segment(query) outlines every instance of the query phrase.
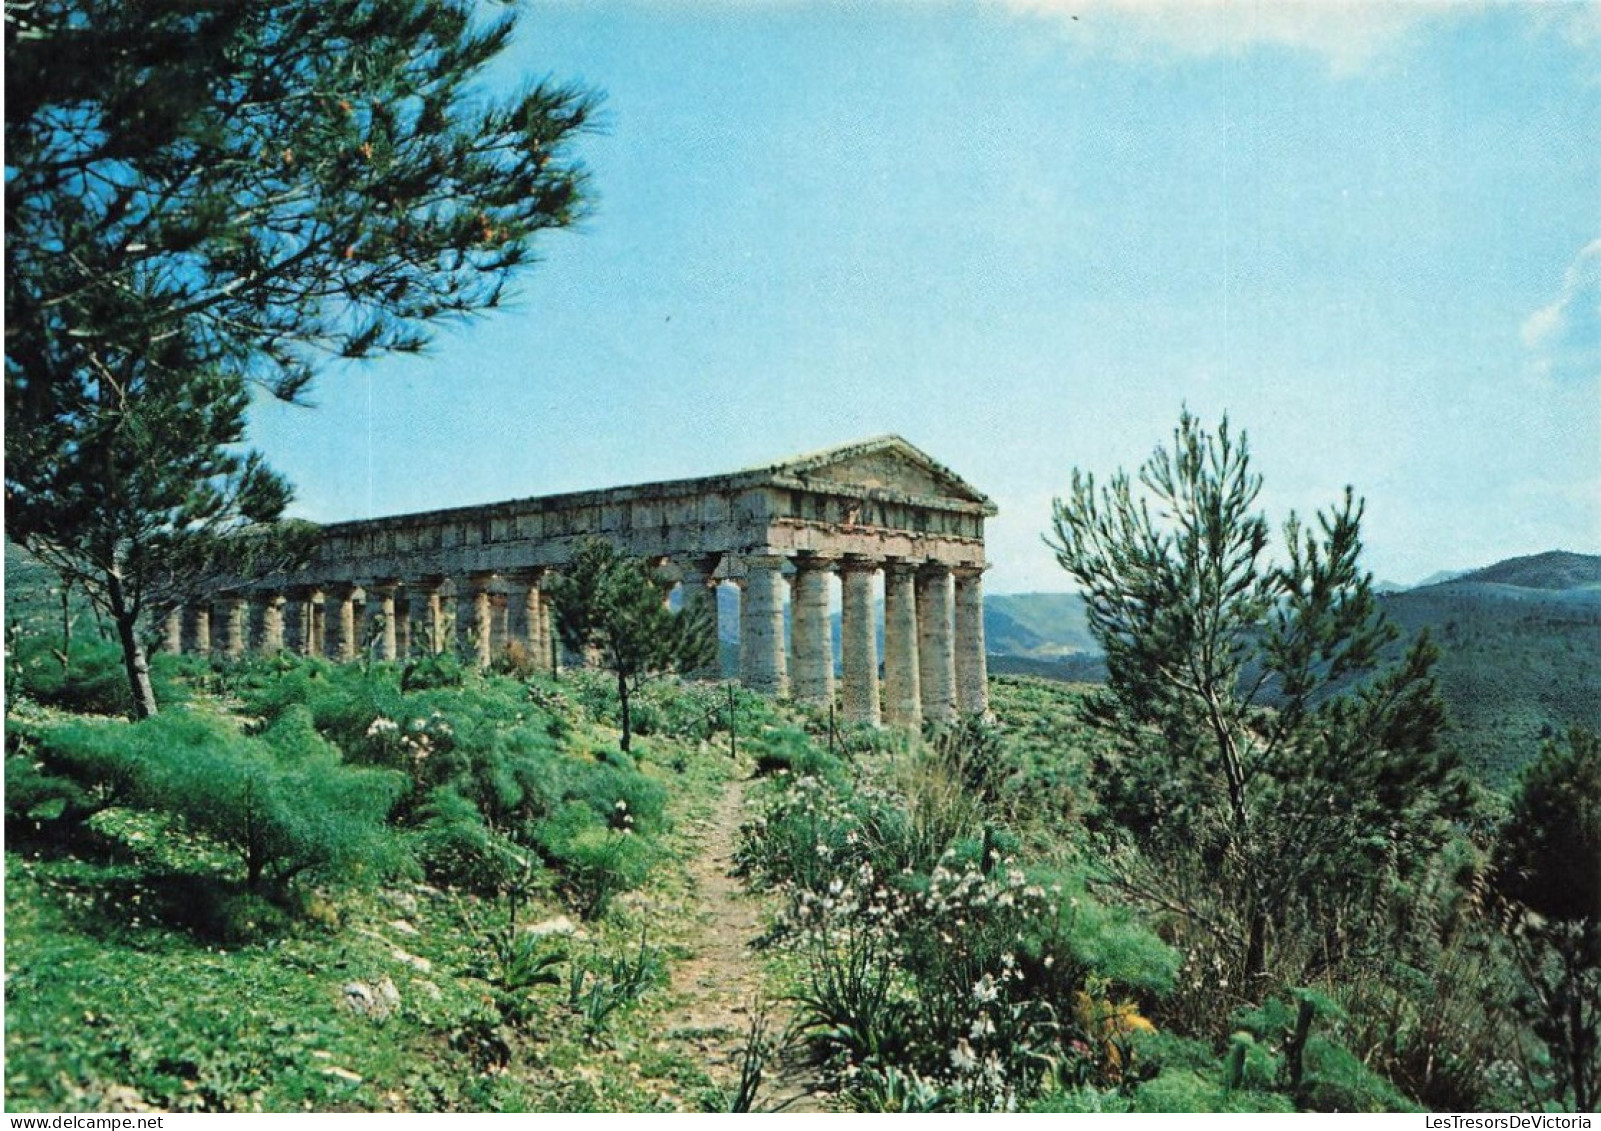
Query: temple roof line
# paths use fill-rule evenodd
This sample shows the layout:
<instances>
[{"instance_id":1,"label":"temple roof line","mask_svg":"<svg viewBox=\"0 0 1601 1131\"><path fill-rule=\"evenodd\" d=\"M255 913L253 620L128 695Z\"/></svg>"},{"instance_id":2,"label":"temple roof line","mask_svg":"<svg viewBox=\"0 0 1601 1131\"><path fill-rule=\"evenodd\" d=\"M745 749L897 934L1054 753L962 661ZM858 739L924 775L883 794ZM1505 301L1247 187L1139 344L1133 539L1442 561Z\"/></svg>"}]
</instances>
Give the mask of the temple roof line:
<instances>
[{"instance_id":1,"label":"temple roof line","mask_svg":"<svg viewBox=\"0 0 1601 1131\"><path fill-rule=\"evenodd\" d=\"M558 510L655 498L672 498L766 486L822 492L834 495L908 503L989 516L998 512L995 503L960 477L899 436L887 434L794 456L773 463L722 474L587 490L320 524L326 532L411 526L540 510ZM924 472L936 492L912 491L860 473L862 465L877 460L879 465L898 465ZM828 474L832 469L850 478L835 478Z\"/></svg>"}]
</instances>

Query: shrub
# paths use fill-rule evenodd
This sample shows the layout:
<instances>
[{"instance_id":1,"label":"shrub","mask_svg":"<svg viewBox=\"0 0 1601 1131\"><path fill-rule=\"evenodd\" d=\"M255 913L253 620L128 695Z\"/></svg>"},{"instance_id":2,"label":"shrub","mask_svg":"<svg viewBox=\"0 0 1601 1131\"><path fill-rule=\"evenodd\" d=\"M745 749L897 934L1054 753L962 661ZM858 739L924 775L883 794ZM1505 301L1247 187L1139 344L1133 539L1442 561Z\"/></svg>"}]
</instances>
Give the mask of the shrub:
<instances>
[{"instance_id":1,"label":"shrub","mask_svg":"<svg viewBox=\"0 0 1601 1131\"><path fill-rule=\"evenodd\" d=\"M662 785L632 769L605 763L585 763L565 758L556 773L560 801L579 802L586 806L593 815L611 827L622 828L625 824L636 832L657 830L661 825L665 809L666 791Z\"/></svg>"},{"instance_id":2,"label":"shrub","mask_svg":"<svg viewBox=\"0 0 1601 1131\"><path fill-rule=\"evenodd\" d=\"M258 738L246 737L224 720L172 710L135 724L110 724L76 720L36 730L30 773L17 776L26 797L37 807L40 781L62 782L63 815L70 817L120 804L163 812L224 844L240 858L250 888L269 878L282 882L308 870L334 880L382 874L404 866L404 856L383 822L404 784L397 775L345 766L337 749L317 735L305 710L288 711Z\"/></svg>"},{"instance_id":3,"label":"shrub","mask_svg":"<svg viewBox=\"0 0 1601 1131\"><path fill-rule=\"evenodd\" d=\"M1302 989L1293 1004L1278 998L1236 1015L1237 1033L1225 1077L1230 1087L1278 1088L1302 1110L1376 1112L1418 1110L1386 1080L1377 1074L1327 1032L1329 1026L1343 1017L1343 1011L1324 996Z\"/></svg>"},{"instance_id":4,"label":"shrub","mask_svg":"<svg viewBox=\"0 0 1601 1131\"><path fill-rule=\"evenodd\" d=\"M812 776L834 781L843 781L846 775L844 764L812 741L804 730L796 727L777 727L764 730L746 745L755 760L757 773L762 775L787 772L798 777Z\"/></svg>"},{"instance_id":5,"label":"shrub","mask_svg":"<svg viewBox=\"0 0 1601 1131\"><path fill-rule=\"evenodd\" d=\"M969 790L949 762L925 752L900 762L888 787L864 785L856 790L851 803L868 844L869 855L880 872L894 874L907 870L925 874L933 870L953 846L981 839L986 832L980 800Z\"/></svg>"},{"instance_id":6,"label":"shrub","mask_svg":"<svg viewBox=\"0 0 1601 1131\"><path fill-rule=\"evenodd\" d=\"M559 873L575 909L585 917L601 916L615 895L642 883L656 857L653 848L642 838L634 835L630 827L614 828L610 820L599 818L588 804L572 800L536 829L535 836L543 855Z\"/></svg>"},{"instance_id":7,"label":"shrub","mask_svg":"<svg viewBox=\"0 0 1601 1131\"><path fill-rule=\"evenodd\" d=\"M529 861L529 854L487 827L478 808L450 787L440 787L431 791L419 810L417 827L411 838L415 855L424 872L433 882L485 894L492 894L503 890L526 871Z\"/></svg>"},{"instance_id":8,"label":"shrub","mask_svg":"<svg viewBox=\"0 0 1601 1131\"><path fill-rule=\"evenodd\" d=\"M1129 992L1159 992L1173 983L1177 955L1132 918L1091 900L1077 874L1031 875L1015 857L1020 842L1006 827L988 822L979 798L990 778L980 762L996 736L977 727L962 731L943 748L915 748L882 775L882 782L779 775L775 793L758 818L743 829L736 859L746 875L789 896L789 908L773 935L795 954L801 1018L859 1106L880 1110L1003 1110L1025 1102L1050 1079L1133 1083L1125 1037L1149 1026Z\"/></svg>"},{"instance_id":9,"label":"shrub","mask_svg":"<svg viewBox=\"0 0 1601 1131\"><path fill-rule=\"evenodd\" d=\"M964 792L987 805L996 806L1010 786L1012 769L999 726L979 715L969 715L934 730L926 761L939 767L941 773L958 783Z\"/></svg>"},{"instance_id":10,"label":"shrub","mask_svg":"<svg viewBox=\"0 0 1601 1131\"><path fill-rule=\"evenodd\" d=\"M796 778L753 820L742 827L735 859L739 872L767 887L783 886L793 891L822 892L834 878L853 873L858 865L867 862L866 846L861 836L859 819L841 795L819 777L805 776Z\"/></svg>"},{"instance_id":11,"label":"shrub","mask_svg":"<svg viewBox=\"0 0 1601 1131\"><path fill-rule=\"evenodd\" d=\"M308 871L333 880L375 879L403 867L403 854L383 822L405 785L395 774L343 765L337 749L316 735L305 712L290 712L256 741L239 735L223 723L191 715L164 714L139 724L140 792L144 805L174 814L190 827L209 834L235 851L245 867L247 885L254 888L266 877L281 882Z\"/></svg>"},{"instance_id":12,"label":"shrub","mask_svg":"<svg viewBox=\"0 0 1601 1131\"><path fill-rule=\"evenodd\" d=\"M9 821L57 822L69 827L107 808L136 801L138 763L130 752L131 727L120 720L73 719L54 723L32 723L13 718L8 721L7 743L10 752L5 766L6 810Z\"/></svg>"},{"instance_id":13,"label":"shrub","mask_svg":"<svg viewBox=\"0 0 1601 1131\"><path fill-rule=\"evenodd\" d=\"M439 688L454 688L463 686L467 679L467 670L459 658L447 653L428 655L409 661L403 668L400 683L401 690L406 692Z\"/></svg>"},{"instance_id":14,"label":"shrub","mask_svg":"<svg viewBox=\"0 0 1601 1131\"><path fill-rule=\"evenodd\" d=\"M637 692L634 723L638 734L656 733L694 741L709 741L728 730L729 699L726 687L690 683L662 682L644 686ZM736 714L748 693L740 688L735 697Z\"/></svg>"},{"instance_id":15,"label":"shrub","mask_svg":"<svg viewBox=\"0 0 1601 1131\"><path fill-rule=\"evenodd\" d=\"M9 824L25 821L39 823L58 820L70 809L81 811L90 807L85 791L69 778L45 773L41 764L26 756L10 755L5 760L4 770L6 819Z\"/></svg>"},{"instance_id":16,"label":"shrub","mask_svg":"<svg viewBox=\"0 0 1601 1131\"><path fill-rule=\"evenodd\" d=\"M10 643L7 672L10 695L77 713L126 717L132 714L132 700L121 651L113 642L81 634L72 641L66 666L62 665L58 639L46 635L18 632ZM157 655L150 657L152 682L161 703L170 705L185 702L188 697L184 681L208 670L208 663L200 657Z\"/></svg>"},{"instance_id":17,"label":"shrub","mask_svg":"<svg viewBox=\"0 0 1601 1131\"><path fill-rule=\"evenodd\" d=\"M1524 772L1497 850L1496 883L1511 906L1509 940L1523 982L1518 1003L1531 1029L1549 1051L1554 1096L1577 1112L1601 1107L1601 736L1575 728L1564 742L1550 741Z\"/></svg>"}]
</instances>

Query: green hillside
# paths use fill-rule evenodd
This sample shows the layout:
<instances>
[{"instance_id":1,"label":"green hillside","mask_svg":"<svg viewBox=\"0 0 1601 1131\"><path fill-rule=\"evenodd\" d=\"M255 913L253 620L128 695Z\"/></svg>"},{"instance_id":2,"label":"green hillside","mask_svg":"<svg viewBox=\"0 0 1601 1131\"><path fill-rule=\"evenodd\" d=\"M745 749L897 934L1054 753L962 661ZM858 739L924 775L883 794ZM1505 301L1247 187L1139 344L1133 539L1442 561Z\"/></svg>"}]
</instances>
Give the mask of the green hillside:
<instances>
[{"instance_id":1,"label":"green hillside","mask_svg":"<svg viewBox=\"0 0 1601 1131\"><path fill-rule=\"evenodd\" d=\"M1089 632L1082 598L1073 593L1030 593L987 596L984 601L986 645L991 653L1008 656L1050 659L1072 655L1097 652L1098 648Z\"/></svg>"},{"instance_id":2,"label":"green hillside","mask_svg":"<svg viewBox=\"0 0 1601 1131\"><path fill-rule=\"evenodd\" d=\"M1513 584L1462 580L1383 597L1383 607L1408 637L1427 627L1441 654L1438 671L1451 722L1450 742L1493 784L1506 784L1538 751L1542 738L1579 726L1601 731L1601 589L1534 589Z\"/></svg>"}]
</instances>

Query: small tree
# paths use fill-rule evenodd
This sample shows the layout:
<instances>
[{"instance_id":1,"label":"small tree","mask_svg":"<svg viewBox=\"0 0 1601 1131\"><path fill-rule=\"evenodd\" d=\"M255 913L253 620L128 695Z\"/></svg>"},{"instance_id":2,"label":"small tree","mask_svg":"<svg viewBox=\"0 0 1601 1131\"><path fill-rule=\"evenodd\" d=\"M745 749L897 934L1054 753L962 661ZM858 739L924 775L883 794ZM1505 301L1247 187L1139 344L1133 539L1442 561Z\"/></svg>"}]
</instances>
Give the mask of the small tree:
<instances>
[{"instance_id":1,"label":"small tree","mask_svg":"<svg viewBox=\"0 0 1601 1131\"><path fill-rule=\"evenodd\" d=\"M595 538L583 541L573 559L550 587L558 634L564 646L575 653L595 652L603 666L615 675L620 704L623 751L630 749L632 729L630 696L646 680L665 673L691 671L709 664L716 657L716 641L709 617L692 609L671 612L666 601L671 585L657 576L643 561L619 554L610 544Z\"/></svg>"},{"instance_id":2,"label":"small tree","mask_svg":"<svg viewBox=\"0 0 1601 1131\"><path fill-rule=\"evenodd\" d=\"M121 649L135 717L145 718L158 712L141 626L152 612L164 612L188 600L208 576L267 573L305 558L316 542L310 524L276 522L290 497L288 485L254 452L241 452L248 396L239 375L189 364L177 338L145 354L127 357L120 372L83 383L54 382L27 390L35 410L11 416L7 439L7 534L87 596L109 618Z\"/></svg>"},{"instance_id":3,"label":"small tree","mask_svg":"<svg viewBox=\"0 0 1601 1131\"><path fill-rule=\"evenodd\" d=\"M1292 513L1283 529L1283 563L1270 561L1268 521L1254 509L1262 482L1250 469L1248 444L1224 422L1213 436L1185 411L1170 449L1158 448L1133 479L1121 471L1104 487L1075 470L1070 497L1054 502L1052 549L1085 593L1090 629L1107 654L1108 685L1085 701L1088 720L1112 737L1112 753L1097 758L1092 777L1108 825L1132 837L1146 866L1121 872L1129 890L1209 931L1243 976L1245 994L1258 995L1274 937L1297 931L1322 963L1346 955L1386 879L1405 874L1439 844L1466 802L1465 785L1436 745L1443 712L1432 675L1433 651L1421 638L1396 667L1374 677L1382 651L1396 636L1376 605L1370 578L1359 567L1361 506L1350 493L1307 530Z\"/></svg>"},{"instance_id":4,"label":"small tree","mask_svg":"<svg viewBox=\"0 0 1601 1131\"><path fill-rule=\"evenodd\" d=\"M1501 833L1496 860L1496 886L1511 903L1509 935L1524 984L1520 1003L1532 1029L1549 1050L1558 1095L1571 1101L1575 1111L1590 1111L1601 1103L1601 736L1575 729L1565 742L1546 742L1540 757L1526 768L1511 813Z\"/></svg>"}]
</instances>

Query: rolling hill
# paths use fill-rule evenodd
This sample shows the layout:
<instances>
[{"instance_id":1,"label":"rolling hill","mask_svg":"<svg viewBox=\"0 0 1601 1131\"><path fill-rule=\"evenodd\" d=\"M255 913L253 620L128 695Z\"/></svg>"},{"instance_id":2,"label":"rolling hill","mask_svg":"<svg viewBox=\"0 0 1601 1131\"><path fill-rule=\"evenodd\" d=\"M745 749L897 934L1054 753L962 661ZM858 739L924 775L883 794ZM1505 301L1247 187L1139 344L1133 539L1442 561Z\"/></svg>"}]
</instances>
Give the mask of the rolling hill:
<instances>
[{"instance_id":1,"label":"rolling hill","mask_svg":"<svg viewBox=\"0 0 1601 1131\"><path fill-rule=\"evenodd\" d=\"M1038 659L1053 659L1096 653L1098 648L1088 629L1083 601L1078 595L1063 593L1032 593L1028 594L986 596L984 603L986 644L989 652L1000 655Z\"/></svg>"},{"instance_id":2,"label":"rolling hill","mask_svg":"<svg viewBox=\"0 0 1601 1131\"><path fill-rule=\"evenodd\" d=\"M1381 597L1384 609L1409 638L1425 628L1441 651L1438 674L1452 724L1450 742L1493 783L1505 783L1537 752L1543 739L1578 725L1601 732L1601 556L1553 552L1504 561L1451 580Z\"/></svg>"},{"instance_id":3,"label":"rolling hill","mask_svg":"<svg viewBox=\"0 0 1601 1131\"><path fill-rule=\"evenodd\" d=\"M1564 551L1552 551L1536 555L1509 559L1481 569L1460 575L1442 583L1457 585L1494 584L1550 592L1601 590L1601 556L1580 554Z\"/></svg>"}]
</instances>

